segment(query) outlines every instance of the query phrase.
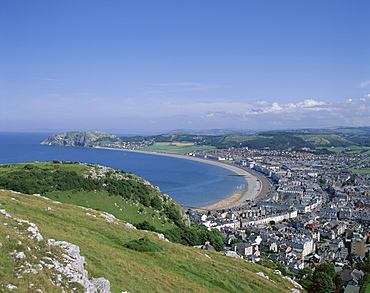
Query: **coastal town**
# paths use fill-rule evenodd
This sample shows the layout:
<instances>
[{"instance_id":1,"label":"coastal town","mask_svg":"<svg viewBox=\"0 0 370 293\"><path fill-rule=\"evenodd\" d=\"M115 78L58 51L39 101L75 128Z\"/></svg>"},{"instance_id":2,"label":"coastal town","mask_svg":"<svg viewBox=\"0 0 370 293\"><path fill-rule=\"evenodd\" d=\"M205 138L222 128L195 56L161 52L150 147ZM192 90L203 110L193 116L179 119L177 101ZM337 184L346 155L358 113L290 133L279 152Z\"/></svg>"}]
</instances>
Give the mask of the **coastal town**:
<instances>
[{"instance_id":1,"label":"coastal town","mask_svg":"<svg viewBox=\"0 0 370 293\"><path fill-rule=\"evenodd\" d=\"M335 292L360 292L360 287L369 282L370 264L369 252L370 248L370 157L368 149L359 147L353 150L348 146L317 147L311 150L309 146L282 149L242 147L217 148L202 150L201 144L192 151L180 154L166 152L165 148L160 151L146 148L156 142L139 140L124 144L104 138L98 141L109 141L103 146L92 143L87 144L95 147L147 153L162 156L169 156L212 164L230 170L234 176L239 176L246 181L245 188L218 202L205 206L183 206L185 215L184 220L190 226L208 230L222 234L225 243L216 248L226 256L260 264L300 284L310 292L318 292L317 288L324 288L322 292L329 292L335 288ZM216 250L210 239L195 247L205 250ZM64 141L56 137L51 143ZM196 144L188 142L192 147ZM324 276L319 274L324 271Z\"/></svg>"},{"instance_id":2,"label":"coastal town","mask_svg":"<svg viewBox=\"0 0 370 293\"><path fill-rule=\"evenodd\" d=\"M231 206L215 209L189 209L187 212L191 222L203 224L210 229L214 228L222 232L226 240L225 255L263 264L266 259L275 261L282 265L283 273L289 272L298 274L306 268L314 269L318 265L328 262L333 263L341 279L340 286L344 289L348 288L349 292L358 292L360 280L365 271L359 270L370 250L369 226L370 222L370 175L368 171L370 167L369 154L348 154L340 153L316 154L304 151L250 150L246 149L230 149L223 151L189 153L186 155L237 165L242 169L247 170L256 176L257 180L261 180L264 186L269 185L255 198L236 202ZM208 242L202 249L212 249Z\"/></svg>"},{"instance_id":3,"label":"coastal town","mask_svg":"<svg viewBox=\"0 0 370 293\"><path fill-rule=\"evenodd\" d=\"M345 147L340 153L325 149L320 152L312 152L308 149L294 150L250 149L245 147L203 151L189 152L183 155L165 154L156 154L183 157L217 165L228 169L240 176L244 176L247 182L247 188L219 202L206 207L184 207L190 222L203 225L210 229L218 229L226 240L223 254L230 257L240 258L267 266L273 261L281 274L300 277L301 284L307 273L315 270L319 265L327 263L333 264L337 277L335 287L342 292L359 292L365 273L369 272L369 265L365 258L369 256L370 244L370 166L369 153L353 152ZM112 145L109 147L145 151L146 144L135 143L130 145ZM215 250L208 242L198 248L208 250Z\"/></svg>"}]
</instances>

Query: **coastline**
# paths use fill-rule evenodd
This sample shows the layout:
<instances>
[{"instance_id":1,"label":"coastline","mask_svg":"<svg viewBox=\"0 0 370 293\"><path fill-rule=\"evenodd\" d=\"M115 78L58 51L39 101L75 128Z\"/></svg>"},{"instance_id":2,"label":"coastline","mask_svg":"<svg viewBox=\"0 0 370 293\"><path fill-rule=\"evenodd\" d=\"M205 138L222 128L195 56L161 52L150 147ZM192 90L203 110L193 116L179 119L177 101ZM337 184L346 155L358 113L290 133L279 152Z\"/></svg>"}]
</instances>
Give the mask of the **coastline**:
<instances>
[{"instance_id":1,"label":"coastline","mask_svg":"<svg viewBox=\"0 0 370 293\"><path fill-rule=\"evenodd\" d=\"M113 148L101 147L95 147L93 148L112 150L134 152L156 155L166 156L171 157L190 160L196 161L221 167L229 170L233 172L238 175L243 176L247 184L247 188L241 191L237 192L226 198L213 204L203 207L196 209L197 210L214 210L234 208L242 205L246 203L246 201L252 201L266 194L270 186L269 182L265 178L260 175L255 173L248 169L232 164L200 158L185 155L166 153L155 152L139 150L133 150Z\"/></svg>"}]
</instances>

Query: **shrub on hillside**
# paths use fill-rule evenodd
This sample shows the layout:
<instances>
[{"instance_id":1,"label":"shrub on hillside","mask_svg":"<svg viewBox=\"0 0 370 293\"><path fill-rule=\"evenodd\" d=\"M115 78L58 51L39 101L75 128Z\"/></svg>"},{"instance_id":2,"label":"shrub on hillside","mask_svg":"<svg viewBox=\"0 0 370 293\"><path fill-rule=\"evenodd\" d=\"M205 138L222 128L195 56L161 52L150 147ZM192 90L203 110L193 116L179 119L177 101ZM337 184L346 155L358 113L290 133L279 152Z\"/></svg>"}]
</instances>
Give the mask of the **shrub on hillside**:
<instances>
[{"instance_id":1,"label":"shrub on hillside","mask_svg":"<svg viewBox=\"0 0 370 293\"><path fill-rule=\"evenodd\" d=\"M163 245L151 241L146 237L144 237L137 240L133 240L125 244L125 248L126 247L133 250L141 252L158 252L163 250Z\"/></svg>"}]
</instances>

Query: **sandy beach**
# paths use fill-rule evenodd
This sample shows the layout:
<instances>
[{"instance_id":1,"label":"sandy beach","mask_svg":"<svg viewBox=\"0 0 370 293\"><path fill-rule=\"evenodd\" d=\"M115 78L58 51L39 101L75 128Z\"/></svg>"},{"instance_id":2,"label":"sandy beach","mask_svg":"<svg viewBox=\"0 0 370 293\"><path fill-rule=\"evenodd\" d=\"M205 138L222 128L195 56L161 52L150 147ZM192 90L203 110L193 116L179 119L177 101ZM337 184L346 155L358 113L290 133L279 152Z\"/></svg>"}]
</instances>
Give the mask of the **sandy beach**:
<instances>
[{"instance_id":1,"label":"sandy beach","mask_svg":"<svg viewBox=\"0 0 370 293\"><path fill-rule=\"evenodd\" d=\"M247 183L247 188L232 195L214 204L204 207L198 209L201 210L212 210L227 209L237 207L242 205L246 203L246 201L251 201L259 198L265 195L270 187L270 184L266 178L261 175L246 168L238 166L233 164L212 160L183 155L176 154L155 152L139 150L131 150L112 148L94 147L97 148L122 151L136 152L148 154L166 156L190 160L198 161L204 163L210 164L224 168L229 170L238 175L243 176Z\"/></svg>"}]
</instances>

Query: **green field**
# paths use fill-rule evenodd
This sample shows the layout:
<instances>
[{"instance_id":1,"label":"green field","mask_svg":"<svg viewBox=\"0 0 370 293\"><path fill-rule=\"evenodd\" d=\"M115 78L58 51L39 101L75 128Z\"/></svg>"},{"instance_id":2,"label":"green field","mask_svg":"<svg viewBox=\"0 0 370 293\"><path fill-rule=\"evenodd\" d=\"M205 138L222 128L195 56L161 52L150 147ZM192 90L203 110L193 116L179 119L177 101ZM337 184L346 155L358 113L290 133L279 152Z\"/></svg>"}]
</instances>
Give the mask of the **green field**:
<instances>
[{"instance_id":1,"label":"green field","mask_svg":"<svg viewBox=\"0 0 370 293\"><path fill-rule=\"evenodd\" d=\"M353 146L343 147L316 147L316 149L323 149L325 148L333 152L341 152L349 154L359 154L361 153L366 154L370 154L370 147L351 145Z\"/></svg>"},{"instance_id":2,"label":"green field","mask_svg":"<svg viewBox=\"0 0 370 293\"><path fill-rule=\"evenodd\" d=\"M37 270L37 274L22 273L24 278L17 278L15 267L26 264L37 269L36 265L46 256L56 256L61 255L61 251L46 245L46 239L53 239L67 241L79 246L81 255L85 257L86 263L85 267L89 273L89 277L99 278L103 277L110 281L112 293L119 293L123 291L134 292L239 292L251 292L256 293L273 292L277 293L286 292L292 292L292 284L267 268L239 259L223 256L219 253L176 244L159 239L156 233L139 230L129 229L123 222L113 223L106 220L99 211L87 210L75 205L62 204L36 196L0 191L0 206L13 218L8 218L0 213L0 243L2 243L0 257L0 291L8 292L5 286L11 284L18 287L17 292L35 292L37 288L45 292L61 292L61 290L49 281L52 271L45 268ZM144 237L151 243L157 244L163 249L159 252L139 252L126 247L127 243ZM14 218L26 220L36 224L45 240L38 241L21 235L17 232L23 230L26 234L27 225L18 223ZM9 254L15 250L25 252L26 257L22 260L16 259ZM257 275L261 271L271 279L269 280ZM80 287L73 285L78 290L72 292L82 292Z\"/></svg>"},{"instance_id":3,"label":"green field","mask_svg":"<svg viewBox=\"0 0 370 293\"><path fill-rule=\"evenodd\" d=\"M370 170L364 170L354 169L350 169L353 173L366 174L370 174Z\"/></svg>"},{"instance_id":4,"label":"green field","mask_svg":"<svg viewBox=\"0 0 370 293\"><path fill-rule=\"evenodd\" d=\"M180 145L176 145L176 143L170 142L156 142L155 144L144 149L142 149L146 151L161 152L179 154L183 154L187 152L194 152L199 150L206 151L215 150L216 148L212 146L206 146L186 145L188 144Z\"/></svg>"}]
</instances>

